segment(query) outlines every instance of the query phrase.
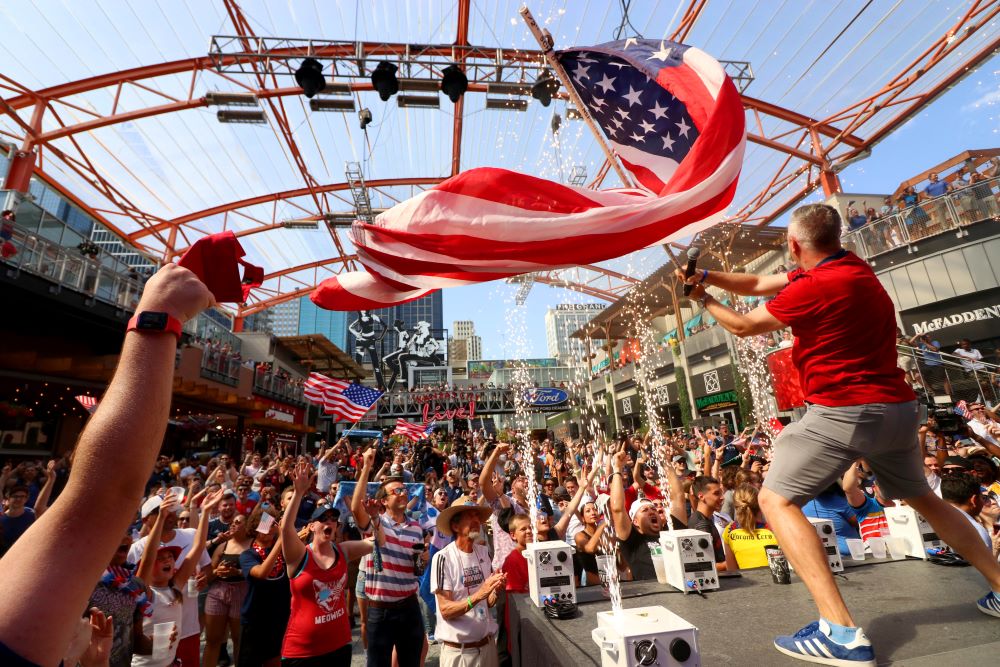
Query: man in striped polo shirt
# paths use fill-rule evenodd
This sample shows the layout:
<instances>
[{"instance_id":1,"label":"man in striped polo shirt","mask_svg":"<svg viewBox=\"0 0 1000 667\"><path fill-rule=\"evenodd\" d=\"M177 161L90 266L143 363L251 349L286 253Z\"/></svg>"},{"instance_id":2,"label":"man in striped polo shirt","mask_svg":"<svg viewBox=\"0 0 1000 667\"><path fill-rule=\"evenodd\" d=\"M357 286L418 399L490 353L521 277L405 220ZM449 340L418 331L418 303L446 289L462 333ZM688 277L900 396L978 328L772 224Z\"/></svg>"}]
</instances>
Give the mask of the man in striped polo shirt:
<instances>
[{"instance_id":1,"label":"man in striped polo shirt","mask_svg":"<svg viewBox=\"0 0 1000 667\"><path fill-rule=\"evenodd\" d=\"M376 451L372 448L363 453L363 464L352 499L351 508L360 530L369 531L373 522L380 522L385 536L385 546L381 548L381 571L376 571L372 555L366 556L362 565L365 573L365 594L368 598L367 627L367 667L391 667L392 653L395 647L399 667L416 667L420 664L424 638L424 626L417 596L418 580L414 573L414 545L424 546L422 527L418 522L408 519L405 514L408 499L405 485L399 477L384 477L375 497L381 500L385 508L381 517L371 517L363 505Z\"/></svg>"}]
</instances>

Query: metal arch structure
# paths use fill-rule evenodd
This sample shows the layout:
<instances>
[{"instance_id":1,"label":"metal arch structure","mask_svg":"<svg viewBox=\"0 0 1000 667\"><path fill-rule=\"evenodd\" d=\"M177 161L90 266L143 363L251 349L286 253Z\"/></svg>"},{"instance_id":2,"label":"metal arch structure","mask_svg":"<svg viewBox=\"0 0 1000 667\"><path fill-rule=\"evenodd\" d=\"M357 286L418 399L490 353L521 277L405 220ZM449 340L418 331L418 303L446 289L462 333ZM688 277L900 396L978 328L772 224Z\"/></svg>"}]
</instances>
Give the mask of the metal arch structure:
<instances>
[{"instance_id":1,"label":"metal arch structure","mask_svg":"<svg viewBox=\"0 0 1000 667\"><path fill-rule=\"evenodd\" d=\"M184 249L184 229L197 230L197 221L213 215L239 215L254 221L254 227L238 231L239 235L257 234L282 227L277 219L257 220L241 210L262 203L304 198L311 200L316 217L332 211L331 205L346 184L321 185L312 177L300 156L294 160L303 180L303 188L230 202L168 220L140 210L127 195L103 177L75 139L78 134L121 123L207 106L205 97L194 94L200 75L209 73L257 97L268 109L284 146L295 155L295 137L289 126L282 99L302 93L298 87L279 87L275 62L304 55L290 48L265 65L252 63L255 86L220 71L220 64L234 65L238 56L202 57L160 63L92 77L33 91L0 73L0 92L10 96L0 100L0 112L11 117L19 130L0 133L20 143L7 177L7 188L25 191L33 172L51 183L101 223L140 248L152 236L165 246L168 259ZM743 99L748 115L748 141L780 153L785 157L768 185L744 204L729 221L766 225L820 186L828 195L841 189L836 173L851 161L866 155L871 148L1000 48L1000 37L966 57L930 89L918 94L908 92L975 33L998 17L1000 4L987 0L972 0L966 13L918 57L871 96L820 120L745 95ZM541 52L521 49L487 49L469 45L470 0L459 0L455 43L415 47L421 54L460 61L467 69L488 58L496 61L498 78L502 67L541 67ZM326 58L402 58L411 54L411 45L368 42L319 45L311 54ZM46 159L56 159L91 185L111 206L101 209L86 205L45 173ZM303 264L271 275L280 285L240 311L243 316L310 291L316 284L293 287L293 274L322 268ZM566 280L563 270L536 274L535 281L576 290L603 299L616 298L624 283L601 285ZM686 39L707 4L707 0L689 0L672 39ZM460 171L464 106L460 100L454 109L451 175ZM110 110L102 112L74 103L73 96L100 90L108 91L113 100ZM171 96L155 87L157 77L191 75L186 96ZM234 29L248 40L253 31L236 0L223 0ZM159 96L160 104L126 110L120 103L130 89ZM430 185L444 179L439 175L371 182L368 186ZM341 256L327 261L322 270L332 272L331 266L351 268L354 258L346 254L335 231L330 232ZM139 229L132 234L123 233L105 214L129 217ZM65 123L62 116L69 109L87 118L79 123ZM487 83L470 79L469 93L486 93ZM610 166L605 163L589 187L599 188ZM372 90L368 81L351 81L352 91ZM888 120L876 123L878 114L890 108L896 113ZM56 127L46 130L43 121L50 119ZM805 185L795 190L796 182L805 179ZM769 132L765 129L776 125L782 129Z\"/></svg>"},{"instance_id":2,"label":"metal arch structure","mask_svg":"<svg viewBox=\"0 0 1000 667\"><path fill-rule=\"evenodd\" d=\"M538 283L566 289L611 302L619 301L630 289L641 281L630 276L596 265L584 265L577 267L558 269L521 275L509 278L504 281L511 284ZM581 275L581 271L588 275Z\"/></svg>"}]
</instances>

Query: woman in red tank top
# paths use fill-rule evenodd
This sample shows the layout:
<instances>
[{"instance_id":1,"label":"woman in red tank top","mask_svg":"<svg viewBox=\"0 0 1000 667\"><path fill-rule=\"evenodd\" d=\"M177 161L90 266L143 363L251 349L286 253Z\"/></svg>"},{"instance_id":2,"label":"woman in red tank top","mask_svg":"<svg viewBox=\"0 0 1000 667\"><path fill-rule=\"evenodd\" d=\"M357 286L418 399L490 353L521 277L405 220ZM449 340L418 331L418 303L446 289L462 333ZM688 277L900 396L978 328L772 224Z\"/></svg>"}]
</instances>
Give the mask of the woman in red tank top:
<instances>
[{"instance_id":1,"label":"woman in red tank top","mask_svg":"<svg viewBox=\"0 0 1000 667\"><path fill-rule=\"evenodd\" d=\"M347 563L371 552L374 544L369 540L351 541L335 544L337 518L334 508L321 505L315 510L308 525L312 543L308 546L299 538L294 523L301 501L312 485L314 476L311 465L303 462L296 466L293 476L294 493L285 509L281 523L283 556L287 568L292 596L291 611L281 651L284 666L315 666L348 667L351 661L351 633L346 605ZM377 509L369 508L370 512L377 517Z\"/></svg>"}]
</instances>

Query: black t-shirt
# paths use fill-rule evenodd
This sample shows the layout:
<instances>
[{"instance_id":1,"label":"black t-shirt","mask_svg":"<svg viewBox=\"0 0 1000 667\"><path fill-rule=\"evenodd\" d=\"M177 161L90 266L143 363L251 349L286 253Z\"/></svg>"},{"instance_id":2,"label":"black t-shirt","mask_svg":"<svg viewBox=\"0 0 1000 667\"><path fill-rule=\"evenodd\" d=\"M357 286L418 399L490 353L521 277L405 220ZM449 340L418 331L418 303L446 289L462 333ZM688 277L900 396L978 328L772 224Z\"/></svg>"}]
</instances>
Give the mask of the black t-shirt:
<instances>
[{"instance_id":1,"label":"black t-shirt","mask_svg":"<svg viewBox=\"0 0 1000 667\"><path fill-rule=\"evenodd\" d=\"M688 528L711 534L715 560L716 563L725 562L725 554L721 537L715 525L713 519L706 517L698 511L696 509L691 515L688 522Z\"/></svg>"},{"instance_id":2,"label":"black t-shirt","mask_svg":"<svg viewBox=\"0 0 1000 667\"><path fill-rule=\"evenodd\" d=\"M628 539L618 541L626 562L630 567L634 580L647 580L656 578L651 556L651 550L659 547L659 536L646 536L633 526Z\"/></svg>"},{"instance_id":3,"label":"black t-shirt","mask_svg":"<svg viewBox=\"0 0 1000 667\"><path fill-rule=\"evenodd\" d=\"M258 579L251 576L250 572L252 568L262 563L263 559L252 548L244 551L240 556L240 564L244 577L249 581L241 612L241 621L243 625L262 624L268 626L279 626L283 629L286 625L290 614L291 595L289 581L285 568L281 568L279 576L273 579Z\"/></svg>"}]
</instances>

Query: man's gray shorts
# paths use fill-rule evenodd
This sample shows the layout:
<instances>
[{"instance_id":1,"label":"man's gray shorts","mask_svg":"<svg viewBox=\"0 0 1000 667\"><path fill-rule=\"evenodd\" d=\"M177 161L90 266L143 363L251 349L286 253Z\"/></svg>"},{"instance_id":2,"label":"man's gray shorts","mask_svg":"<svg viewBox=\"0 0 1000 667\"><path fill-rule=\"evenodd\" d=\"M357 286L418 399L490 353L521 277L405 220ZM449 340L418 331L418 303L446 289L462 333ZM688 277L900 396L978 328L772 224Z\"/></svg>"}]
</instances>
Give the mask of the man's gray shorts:
<instances>
[{"instance_id":1,"label":"man's gray shorts","mask_svg":"<svg viewBox=\"0 0 1000 667\"><path fill-rule=\"evenodd\" d=\"M773 458L763 485L800 507L834 482L859 458L864 458L876 475L881 492L887 498L907 498L923 495L931 490L924 476L917 434L919 424L916 400L904 403L878 403L840 407L810 405L804 418L785 427L775 442Z\"/></svg>"}]
</instances>

